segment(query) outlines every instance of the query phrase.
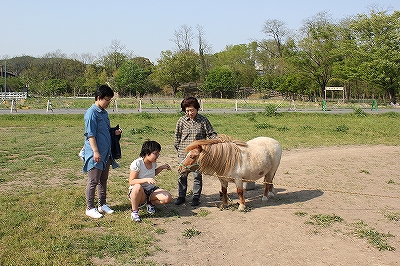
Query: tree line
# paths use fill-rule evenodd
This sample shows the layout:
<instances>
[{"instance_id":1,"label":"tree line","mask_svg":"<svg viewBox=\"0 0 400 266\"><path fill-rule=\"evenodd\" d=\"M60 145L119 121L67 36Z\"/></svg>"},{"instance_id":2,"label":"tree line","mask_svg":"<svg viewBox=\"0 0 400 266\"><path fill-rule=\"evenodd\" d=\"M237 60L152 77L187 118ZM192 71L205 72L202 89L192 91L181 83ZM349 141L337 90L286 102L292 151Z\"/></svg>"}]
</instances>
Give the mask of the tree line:
<instances>
[{"instance_id":1,"label":"tree line","mask_svg":"<svg viewBox=\"0 0 400 266\"><path fill-rule=\"evenodd\" d=\"M97 85L107 83L121 96L132 96L139 97L150 94L177 96L192 94L202 97L220 97L224 98L245 97L252 93L256 92L267 97L270 91L276 91L291 98L304 97L311 99L316 99L324 96L325 87L334 86L345 87L346 99L370 98L388 100L394 103L399 92L400 62L400 11L378 10L372 9L366 14L361 14L335 21L325 12L321 12L303 21L302 27L295 31L288 29L285 23L279 20L266 20L262 27L265 39L244 44L228 45L220 52L212 53L211 45L207 41L202 27L198 25L194 28L184 25L175 31L172 40L176 46L175 50L162 51L158 60L154 63L147 58L136 56L117 40L113 40L110 45L98 57L88 54L67 56L60 51L49 53L40 58L25 56L4 59L0 62L7 61L7 72L12 72L16 77L8 77L5 89L3 77L1 81L2 91L20 91L25 88L32 94L50 96L92 95Z\"/></svg>"}]
</instances>

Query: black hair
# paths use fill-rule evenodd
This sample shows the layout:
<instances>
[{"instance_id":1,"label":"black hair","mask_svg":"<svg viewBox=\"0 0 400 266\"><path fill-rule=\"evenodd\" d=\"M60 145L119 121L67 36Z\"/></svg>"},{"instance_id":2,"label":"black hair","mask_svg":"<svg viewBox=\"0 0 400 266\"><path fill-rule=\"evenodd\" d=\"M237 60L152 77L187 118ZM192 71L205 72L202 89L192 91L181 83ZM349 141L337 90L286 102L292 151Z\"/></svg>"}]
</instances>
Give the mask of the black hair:
<instances>
[{"instance_id":1,"label":"black hair","mask_svg":"<svg viewBox=\"0 0 400 266\"><path fill-rule=\"evenodd\" d=\"M96 98L100 97L98 98L102 99L108 96L109 97L114 97L114 93L112 89L109 86L105 85L100 85L97 89L94 96L95 96L95 101L99 99Z\"/></svg>"},{"instance_id":2,"label":"black hair","mask_svg":"<svg viewBox=\"0 0 400 266\"><path fill-rule=\"evenodd\" d=\"M149 141L145 141L142 145L142 148L140 153L140 157L144 158L147 155L151 154L151 153L156 151L160 152L161 150L161 146L158 142L154 141L147 140Z\"/></svg>"},{"instance_id":3,"label":"black hair","mask_svg":"<svg viewBox=\"0 0 400 266\"><path fill-rule=\"evenodd\" d=\"M187 97L181 102L181 106L182 112L186 113L186 107L192 106L199 111L200 105L198 101L195 97Z\"/></svg>"}]
</instances>

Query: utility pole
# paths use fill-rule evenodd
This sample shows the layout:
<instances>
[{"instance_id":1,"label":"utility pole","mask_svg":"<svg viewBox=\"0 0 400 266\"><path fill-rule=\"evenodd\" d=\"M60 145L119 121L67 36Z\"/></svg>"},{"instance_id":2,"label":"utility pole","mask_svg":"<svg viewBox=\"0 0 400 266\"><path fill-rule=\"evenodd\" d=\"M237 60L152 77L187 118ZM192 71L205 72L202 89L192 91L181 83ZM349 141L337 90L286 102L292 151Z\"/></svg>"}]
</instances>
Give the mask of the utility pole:
<instances>
[{"instance_id":1,"label":"utility pole","mask_svg":"<svg viewBox=\"0 0 400 266\"><path fill-rule=\"evenodd\" d=\"M6 92L6 84L7 72L6 63L6 59L4 62L4 92Z\"/></svg>"}]
</instances>

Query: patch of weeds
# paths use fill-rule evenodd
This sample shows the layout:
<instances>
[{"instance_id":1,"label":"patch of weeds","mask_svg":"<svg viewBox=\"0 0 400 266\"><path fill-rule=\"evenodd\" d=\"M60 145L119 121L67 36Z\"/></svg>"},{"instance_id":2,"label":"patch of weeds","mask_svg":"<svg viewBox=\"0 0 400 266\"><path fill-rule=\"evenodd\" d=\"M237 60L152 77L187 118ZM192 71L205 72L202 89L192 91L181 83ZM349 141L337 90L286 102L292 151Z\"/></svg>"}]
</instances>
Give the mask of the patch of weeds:
<instances>
[{"instance_id":1,"label":"patch of weeds","mask_svg":"<svg viewBox=\"0 0 400 266\"><path fill-rule=\"evenodd\" d=\"M178 211L177 210L173 210L171 211L174 217L179 218L181 217Z\"/></svg>"},{"instance_id":2,"label":"patch of weeds","mask_svg":"<svg viewBox=\"0 0 400 266\"><path fill-rule=\"evenodd\" d=\"M314 130L315 128L311 126L307 125L301 127L303 128L301 129L306 130Z\"/></svg>"},{"instance_id":3,"label":"patch of weeds","mask_svg":"<svg viewBox=\"0 0 400 266\"><path fill-rule=\"evenodd\" d=\"M130 130L130 132L132 135L139 134L147 134L156 133L157 131L157 129L149 126L145 126L142 128L136 129L134 128Z\"/></svg>"},{"instance_id":4,"label":"patch of weeds","mask_svg":"<svg viewBox=\"0 0 400 266\"><path fill-rule=\"evenodd\" d=\"M267 116L272 116L276 115L276 112L277 106L273 104L268 104L265 106L265 110L264 114Z\"/></svg>"},{"instance_id":5,"label":"patch of weeds","mask_svg":"<svg viewBox=\"0 0 400 266\"><path fill-rule=\"evenodd\" d=\"M330 226L335 222L342 222L343 220L342 218L334 214L330 215L322 214L318 214L316 215L312 215L307 223L320 226L322 227L326 227Z\"/></svg>"},{"instance_id":6,"label":"patch of weeds","mask_svg":"<svg viewBox=\"0 0 400 266\"><path fill-rule=\"evenodd\" d=\"M300 217L308 216L307 215L307 213L305 212L298 211L293 214Z\"/></svg>"},{"instance_id":7,"label":"patch of weeds","mask_svg":"<svg viewBox=\"0 0 400 266\"><path fill-rule=\"evenodd\" d=\"M280 131L289 131L289 128L285 126L281 126L283 127L279 127L275 130Z\"/></svg>"},{"instance_id":8,"label":"patch of weeds","mask_svg":"<svg viewBox=\"0 0 400 266\"><path fill-rule=\"evenodd\" d=\"M188 228L184 230L182 234L183 236L187 238L191 238L195 236L200 235L201 232L193 228Z\"/></svg>"},{"instance_id":9,"label":"patch of weeds","mask_svg":"<svg viewBox=\"0 0 400 266\"><path fill-rule=\"evenodd\" d=\"M256 114L253 112L249 113L248 116L247 114L249 121L254 122L256 122Z\"/></svg>"},{"instance_id":10,"label":"patch of weeds","mask_svg":"<svg viewBox=\"0 0 400 266\"><path fill-rule=\"evenodd\" d=\"M395 184L394 180L391 179L386 182L389 184Z\"/></svg>"},{"instance_id":11,"label":"patch of weeds","mask_svg":"<svg viewBox=\"0 0 400 266\"><path fill-rule=\"evenodd\" d=\"M354 107L353 114L360 117L366 117L366 113L359 107L356 107L355 109Z\"/></svg>"},{"instance_id":12,"label":"patch of weeds","mask_svg":"<svg viewBox=\"0 0 400 266\"><path fill-rule=\"evenodd\" d=\"M228 205L224 207L224 206L221 205L220 208L221 212L223 210L227 210L234 211L238 210L239 204L240 203L229 203Z\"/></svg>"},{"instance_id":13,"label":"patch of weeds","mask_svg":"<svg viewBox=\"0 0 400 266\"><path fill-rule=\"evenodd\" d=\"M197 212L199 213L194 214L200 217L205 217L211 213L210 211L200 208L201 209Z\"/></svg>"},{"instance_id":14,"label":"patch of weeds","mask_svg":"<svg viewBox=\"0 0 400 266\"><path fill-rule=\"evenodd\" d=\"M400 213L396 212L386 212L385 214L384 212L384 217L391 221L399 221L400 219Z\"/></svg>"},{"instance_id":15,"label":"patch of weeds","mask_svg":"<svg viewBox=\"0 0 400 266\"><path fill-rule=\"evenodd\" d=\"M375 229L370 227L362 221L353 224L354 228L355 227L353 231L352 230L352 234L359 238L366 238L371 245L381 251L383 250L394 251L395 249L394 247L389 245L387 242L387 238L389 237L393 237L393 235L389 233L386 234L380 233Z\"/></svg>"},{"instance_id":16,"label":"patch of weeds","mask_svg":"<svg viewBox=\"0 0 400 266\"><path fill-rule=\"evenodd\" d=\"M153 119L154 116L152 114L145 112L141 112L139 115L140 118L147 119Z\"/></svg>"},{"instance_id":17,"label":"patch of weeds","mask_svg":"<svg viewBox=\"0 0 400 266\"><path fill-rule=\"evenodd\" d=\"M364 169L360 170L360 173L370 174L371 173L367 170Z\"/></svg>"},{"instance_id":18,"label":"patch of weeds","mask_svg":"<svg viewBox=\"0 0 400 266\"><path fill-rule=\"evenodd\" d=\"M346 125L340 125L336 127L336 131L339 132L347 133L347 132L350 128Z\"/></svg>"},{"instance_id":19,"label":"patch of weeds","mask_svg":"<svg viewBox=\"0 0 400 266\"><path fill-rule=\"evenodd\" d=\"M166 232L166 230L161 228L156 228L155 231L155 233L160 234L165 234Z\"/></svg>"},{"instance_id":20,"label":"patch of weeds","mask_svg":"<svg viewBox=\"0 0 400 266\"><path fill-rule=\"evenodd\" d=\"M268 123L262 123L255 125L255 128L258 129L269 129L274 128L274 126Z\"/></svg>"},{"instance_id":21,"label":"patch of weeds","mask_svg":"<svg viewBox=\"0 0 400 266\"><path fill-rule=\"evenodd\" d=\"M186 225L187 224L191 224L191 222L189 221L185 221L181 223Z\"/></svg>"}]
</instances>

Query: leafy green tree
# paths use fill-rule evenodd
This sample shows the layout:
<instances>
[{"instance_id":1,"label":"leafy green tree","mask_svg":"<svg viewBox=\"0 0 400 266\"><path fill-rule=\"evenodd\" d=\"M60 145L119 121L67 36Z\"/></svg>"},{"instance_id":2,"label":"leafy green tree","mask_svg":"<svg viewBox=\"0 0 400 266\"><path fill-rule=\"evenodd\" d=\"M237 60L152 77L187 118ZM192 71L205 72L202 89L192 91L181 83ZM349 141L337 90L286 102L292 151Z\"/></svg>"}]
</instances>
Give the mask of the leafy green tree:
<instances>
[{"instance_id":1,"label":"leafy green tree","mask_svg":"<svg viewBox=\"0 0 400 266\"><path fill-rule=\"evenodd\" d=\"M400 80L400 55L399 51L400 43L400 11L394 11L391 15L386 11L379 11L371 10L369 14L361 14L350 22L349 26L351 30L351 36L358 47L353 50L352 57L348 62L357 73L361 79L377 85L380 88L384 89L391 101L395 101L396 96L399 92Z\"/></svg>"},{"instance_id":2,"label":"leafy green tree","mask_svg":"<svg viewBox=\"0 0 400 266\"><path fill-rule=\"evenodd\" d=\"M158 61L151 76L152 81L157 85L161 87L166 86L172 88L174 95L176 95L178 88L182 85L189 82L195 82L199 79L200 75L198 64L199 60L198 56L195 52L191 51L179 52L174 53L170 51L166 51L161 53L161 57Z\"/></svg>"},{"instance_id":3,"label":"leafy green tree","mask_svg":"<svg viewBox=\"0 0 400 266\"><path fill-rule=\"evenodd\" d=\"M119 93L123 95L131 94L138 95L143 95L146 91L145 85L146 83L146 77L143 69L136 63L132 60L126 60L119 69L116 75L115 80Z\"/></svg>"},{"instance_id":4,"label":"leafy green tree","mask_svg":"<svg viewBox=\"0 0 400 266\"><path fill-rule=\"evenodd\" d=\"M299 42L297 47L292 47L288 54L288 58L293 65L305 78L309 79L318 84L320 91L320 96L323 96L325 88L332 77L334 64L342 60L342 56L340 52L339 32L337 30L336 25L332 23L326 13L319 13L314 17L305 21L303 28L302 26L303 37Z\"/></svg>"},{"instance_id":5,"label":"leafy green tree","mask_svg":"<svg viewBox=\"0 0 400 266\"><path fill-rule=\"evenodd\" d=\"M233 97L236 91L237 85L235 75L233 71L229 67L225 66L217 67L210 70L209 74L207 75L204 83L201 87L203 93L211 93L212 95L218 93L222 99L225 94L225 97Z\"/></svg>"},{"instance_id":6,"label":"leafy green tree","mask_svg":"<svg viewBox=\"0 0 400 266\"><path fill-rule=\"evenodd\" d=\"M239 87L251 87L255 78L257 77L257 72L255 68L255 60L252 55L252 47L250 43L249 45L243 44L239 44L241 45L226 46L225 50L221 52L214 54L213 64L212 62L213 67L217 67L228 66L234 74L236 81L236 85Z\"/></svg>"}]
</instances>

